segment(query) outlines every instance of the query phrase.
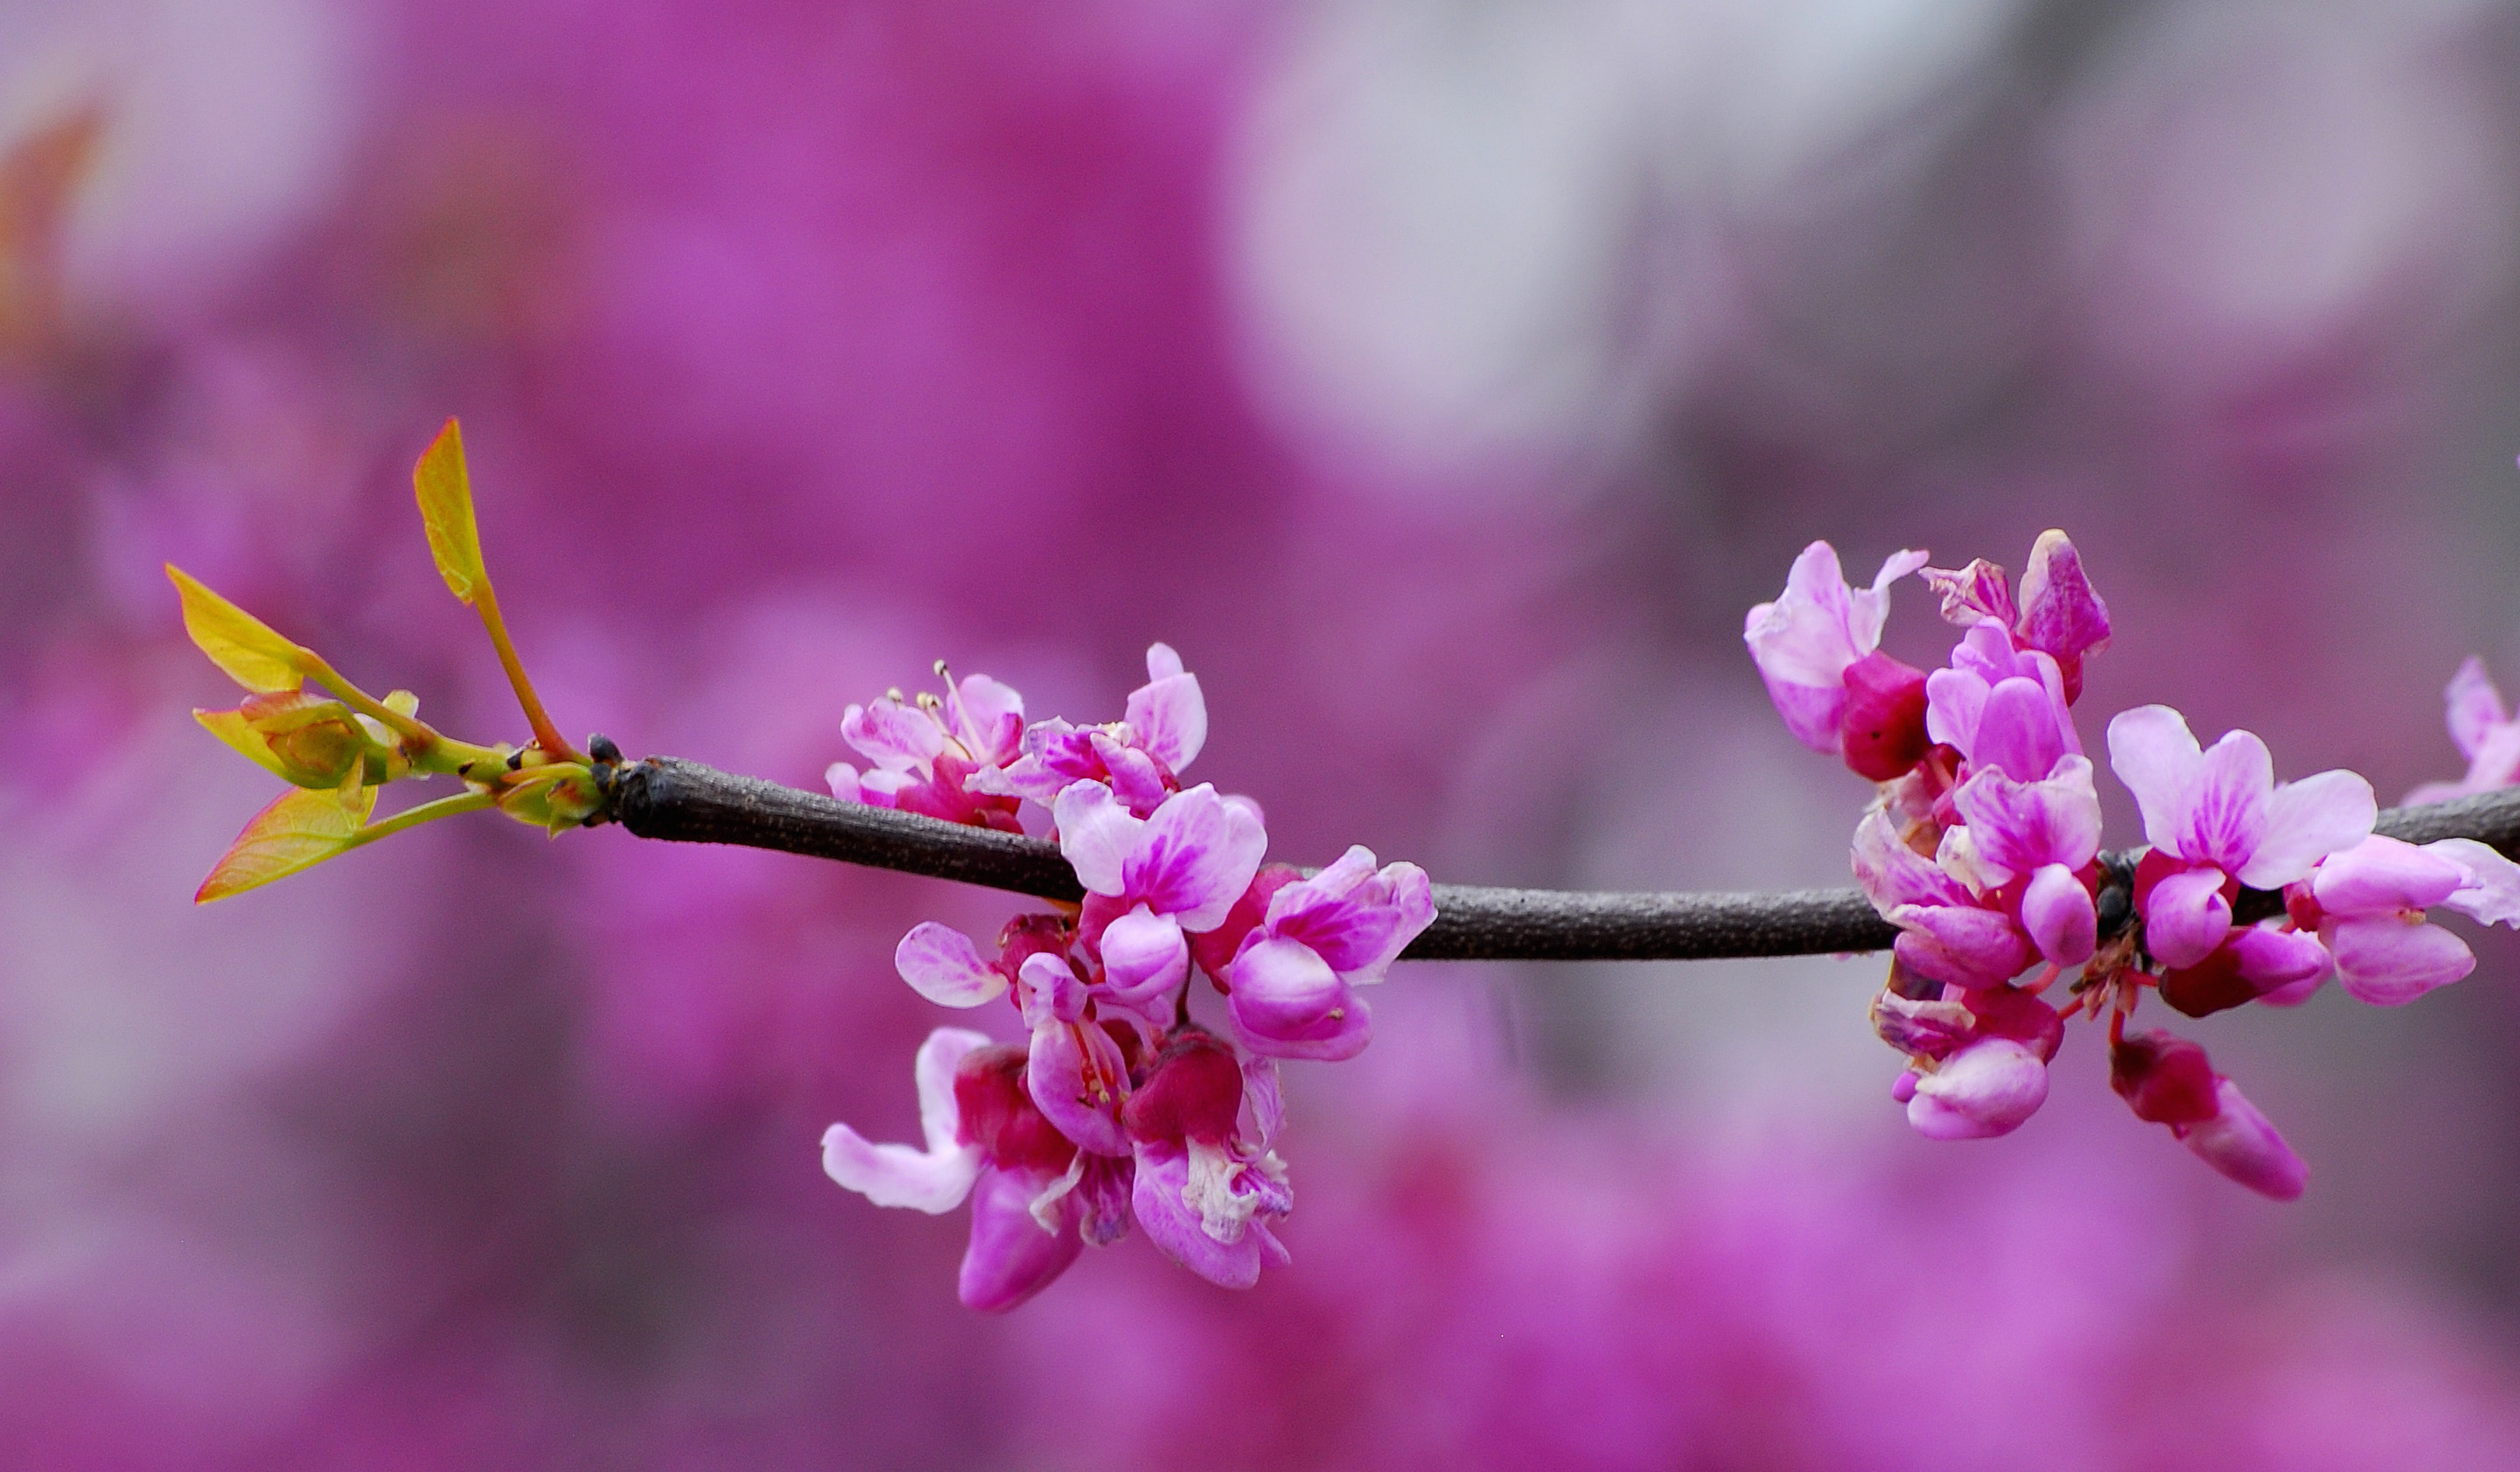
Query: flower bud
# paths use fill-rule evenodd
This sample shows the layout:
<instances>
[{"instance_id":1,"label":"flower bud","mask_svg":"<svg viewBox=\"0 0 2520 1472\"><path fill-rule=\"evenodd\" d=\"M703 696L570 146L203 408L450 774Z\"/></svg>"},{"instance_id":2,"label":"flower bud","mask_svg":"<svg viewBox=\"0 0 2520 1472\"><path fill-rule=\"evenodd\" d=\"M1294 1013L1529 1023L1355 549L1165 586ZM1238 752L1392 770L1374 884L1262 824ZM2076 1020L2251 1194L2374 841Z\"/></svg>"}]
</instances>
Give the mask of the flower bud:
<instances>
[{"instance_id":1,"label":"flower bud","mask_svg":"<svg viewBox=\"0 0 2520 1472\"><path fill-rule=\"evenodd\" d=\"M2183 1143L2225 1177L2274 1199L2288 1201L2300 1197L2306 1185L2307 1168L2266 1118L2228 1079L2219 1079L2216 1088L2217 1112L2209 1119L2176 1130Z\"/></svg>"},{"instance_id":2,"label":"flower bud","mask_svg":"<svg viewBox=\"0 0 2520 1472\"><path fill-rule=\"evenodd\" d=\"M1891 781L1912 769L1932 745L1926 727L1927 696L1925 673L1875 649L1848 665L1843 676L1847 701L1840 722L1841 748L1845 764L1859 775L1875 781Z\"/></svg>"}]
</instances>

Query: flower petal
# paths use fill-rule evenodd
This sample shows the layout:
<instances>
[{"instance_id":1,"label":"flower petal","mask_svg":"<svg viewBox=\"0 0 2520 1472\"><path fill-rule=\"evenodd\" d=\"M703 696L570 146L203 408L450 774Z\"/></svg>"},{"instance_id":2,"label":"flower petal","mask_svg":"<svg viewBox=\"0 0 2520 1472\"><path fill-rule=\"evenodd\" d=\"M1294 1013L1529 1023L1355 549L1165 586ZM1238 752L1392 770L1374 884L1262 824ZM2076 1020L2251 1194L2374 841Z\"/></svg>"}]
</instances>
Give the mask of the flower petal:
<instances>
[{"instance_id":1,"label":"flower petal","mask_svg":"<svg viewBox=\"0 0 2520 1472\"><path fill-rule=\"evenodd\" d=\"M2005 914L1972 906L1901 906L1886 917L1904 930L1894 949L1898 960L1927 979L1973 989L2002 985L2026 968L2033 953L2029 941Z\"/></svg>"},{"instance_id":2,"label":"flower petal","mask_svg":"<svg viewBox=\"0 0 2520 1472\"><path fill-rule=\"evenodd\" d=\"M1031 1213L1031 1202L1057 1179L1040 1173L985 1169L973 1191L969 1241L959 1272L958 1295L966 1307L981 1312L1002 1314L1021 1305L1055 1280L1080 1255L1082 1244L1073 1204L1062 1211L1059 1231L1046 1230Z\"/></svg>"},{"instance_id":3,"label":"flower petal","mask_svg":"<svg viewBox=\"0 0 2520 1472\"><path fill-rule=\"evenodd\" d=\"M1149 681L1129 695L1123 717L1139 746L1177 774L1191 763L1203 747L1209 720L1196 677L1183 671L1179 657L1168 646L1157 644L1148 650Z\"/></svg>"},{"instance_id":4,"label":"flower petal","mask_svg":"<svg viewBox=\"0 0 2520 1472\"><path fill-rule=\"evenodd\" d=\"M2020 582L2018 630L2023 643L2063 660L2104 650L2110 641L2110 625L2105 605L2089 584L2075 548L2062 530L2051 529L2043 533L2035 544Z\"/></svg>"},{"instance_id":5,"label":"flower petal","mask_svg":"<svg viewBox=\"0 0 2520 1472\"><path fill-rule=\"evenodd\" d=\"M1910 1123L1922 1135L1939 1139L1992 1137L2012 1132L2043 1104L2049 1089L2047 1065L2034 1050L2008 1038L1988 1038L1969 1044L1943 1061L1936 1071L1919 1076L1908 1106Z\"/></svg>"},{"instance_id":6,"label":"flower petal","mask_svg":"<svg viewBox=\"0 0 2520 1472\"><path fill-rule=\"evenodd\" d=\"M2368 781L2350 771L2330 770L2285 785L2273 791L2267 804L2265 825L2247 861L2234 871L2244 886L2273 890L2304 877L2322 857L2354 847L2369 834L2378 808Z\"/></svg>"},{"instance_id":7,"label":"flower petal","mask_svg":"<svg viewBox=\"0 0 2520 1472\"><path fill-rule=\"evenodd\" d=\"M2322 927L2322 936L2334 957L2338 983L2354 998L2374 1005L2401 1005L2438 987L2458 981L2474 969L2475 957L2459 938L2419 918L2391 914L2343 918Z\"/></svg>"},{"instance_id":8,"label":"flower petal","mask_svg":"<svg viewBox=\"0 0 2520 1472\"><path fill-rule=\"evenodd\" d=\"M2445 690L2447 727L2449 734L2462 756L2475 760L2496 729L2512 723L2501 697L2479 656L2471 655L2463 661Z\"/></svg>"},{"instance_id":9,"label":"flower petal","mask_svg":"<svg viewBox=\"0 0 2520 1472\"><path fill-rule=\"evenodd\" d=\"M2146 949L2167 967L2182 968L2196 966L2222 943L2231 927L2231 911L2221 891L2227 876L2218 870L2206 866L2170 874L2153 887L2144 906L2144 941Z\"/></svg>"},{"instance_id":10,"label":"flower petal","mask_svg":"<svg viewBox=\"0 0 2520 1472\"><path fill-rule=\"evenodd\" d=\"M2022 921L2044 959L2062 967L2078 965L2091 958L2096 946L2096 912L2092 896L2071 870L2057 863L2037 870L2022 896Z\"/></svg>"},{"instance_id":11,"label":"flower petal","mask_svg":"<svg viewBox=\"0 0 2520 1472\"><path fill-rule=\"evenodd\" d=\"M1137 1152L1132 1200L1135 1216L1150 1240L1175 1261L1210 1281L1226 1288L1246 1289L1256 1284L1262 1264L1261 1233L1245 1231L1238 1242L1221 1242L1203 1229L1201 1215L1187 1203L1191 1160L1186 1150L1169 1146L1141 1146Z\"/></svg>"},{"instance_id":12,"label":"flower petal","mask_svg":"<svg viewBox=\"0 0 2520 1472\"><path fill-rule=\"evenodd\" d=\"M2233 1181L2273 1199L2289 1201L2299 1197L2306 1185L2307 1168L2272 1125L2228 1078L2217 1082L2218 1113L2203 1122L2175 1129L2183 1143L2214 1169Z\"/></svg>"},{"instance_id":13,"label":"flower petal","mask_svg":"<svg viewBox=\"0 0 2520 1472\"><path fill-rule=\"evenodd\" d=\"M1999 769L2020 782L2036 781L2048 777L2069 748L2060 728L2070 723L2060 700L2051 700L2050 691L2037 680L2015 676L1998 682L1989 692L1970 746L1962 748L1975 769Z\"/></svg>"},{"instance_id":14,"label":"flower petal","mask_svg":"<svg viewBox=\"0 0 2520 1472\"><path fill-rule=\"evenodd\" d=\"M2447 839L2424 845L2426 851L2444 856L2469 870L2469 881L2442 902L2446 906L2481 923L2520 926L2520 866L2480 841L2469 839Z\"/></svg>"},{"instance_id":15,"label":"flower petal","mask_svg":"<svg viewBox=\"0 0 2520 1472\"><path fill-rule=\"evenodd\" d=\"M852 704L846 708L841 724L842 738L882 770L898 772L926 767L945 746L946 734L933 717L924 711L886 696L864 706Z\"/></svg>"},{"instance_id":16,"label":"flower petal","mask_svg":"<svg viewBox=\"0 0 2520 1472\"><path fill-rule=\"evenodd\" d=\"M946 702L956 736L973 762L982 767L999 767L1015 759L1021 748L1024 709L1021 695L1007 685L983 675L971 675L947 691Z\"/></svg>"},{"instance_id":17,"label":"flower petal","mask_svg":"<svg viewBox=\"0 0 2520 1472\"><path fill-rule=\"evenodd\" d=\"M959 1122L954 1091L955 1071L967 1054L988 1044L986 1036L965 1029L940 1027L922 1044L914 1065L927 1148L920 1150L901 1144L872 1144L843 1123L832 1126L823 1140L824 1166L833 1181L882 1206L911 1208L937 1215L964 1201L981 1165L978 1149L957 1143Z\"/></svg>"},{"instance_id":18,"label":"flower petal","mask_svg":"<svg viewBox=\"0 0 2520 1472\"><path fill-rule=\"evenodd\" d=\"M1099 1024L1055 1022L1034 1028L1026 1071L1027 1092L1050 1124L1081 1149L1107 1155L1127 1155L1131 1150L1118 1117L1129 1089L1126 1063L1113 1040Z\"/></svg>"},{"instance_id":19,"label":"flower petal","mask_svg":"<svg viewBox=\"0 0 2520 1472\"><path fill-rule=\"evenodd\" d=\"M2068 755L2057 758L2052 774L2043 780L2019 781L1992 767L1979 770L1955 794L1955 804L1964 820L1974 851L2007 870L2025 873L2052 864L2079 870L2097 853L2101 827L2100 809L2089 758Z\"/></svg>"},{"instance_id":20,"label":"flower petal","mask_svg":"<svg viewBox=\"0 0 2520 1472\"><path fill-rule=\"evenodd\" d=\"M1002 996L1009 986L1005 975L981 961L973 943L960 932L931 920L915 926L896 946L895 967L903 979L924 998L943 1006L974 1007Z\"/></svg>"},{"instance_id":21,"label":"flower petal","mask_svg":"<svg viewBox=\"0 0 2520 1472\"><path fill-rule=\"evenodd\" d=\"M2179 847L2203 763L2201 748L2179 712L2165 705L2148 705L2122 712L2111 720L2106 734L2112 769L2137 799L2144 821L2147 842L2174 858L2193 858Z\"/></svg>"},{"instance_id":22,"label":"flower petal","mask_svg":"<svg viewBox=\"0 0 2520 1472\"><path fill-rule=\"evenodd\" d=\"M2263 740L2250 732L2232 730L2204 751L2188 811L2179 836L2178 853L2191 862L2210 864L2228 874L2238 872L2257 852L2270 827L2270 801L2275 789L2272 756ZM2273 887L2302 875L2294 873L2262 887Z\"/></svg>"},{"instance_id":23,"label":"flower petal","mask_svg":"<svg viewBox=\"0 0 2520 1472\"><path fill-rule=\"evenodd\" d=\"M1171 991L1188 978L1189 948L1180 926L1172 917L1155 915L1143 904L1111 921L1102 932L1100 948L1106 980L1116 1000L1131 1006Z\"/></svg>"},{"instance_id":24,"label":"flower petal","mask_svg":"<svg viewBox=\"0 0 2520 1472\"><path fill-rule=\"evenodd\" d=\"M1102 782L1079 781L1061 790L1052 804L1061 851L1075 870L1081 885L1091 892L1116 897L1127 891L1123 866L1139 847L1146 822L1125 811Z\"/></svg>"},{"instance_id":25,"label":"flower petal","mask_svg":"<svg viewBox=\"0 0 2520 1472\"><path fill-rule=\"evenodd\" d=\"M1224 801L1211 784L1203 784L1170 796L1146 823L1142 838L1124 864L1125 894L1145 900L1155 912L1176 916L1185 930L1203 931L1220 925L1253 878L1266 852L1266 831L1249 808Z\"/></svg>"},{"instance_id":26,"label":"flower petal","mask_svg":"<svg viewBox=\"0 0 2520 1472\"><path fill-rule=\"evenodd\" d=\"M1861 820L1852 840L1852 868L1861 887L1885 919L1901 907L1913 905L1965 906L1974 903L1970 895L1957 880L1900 840L1893 821L1885 811L1873 810Z\"/></svg>"},{"instance_id":27,"label":"flower petal","mask_svg":"<svg viewBox=\"0 0 2520 1472\"><path fill-rule=\"evenodd\" d=\"M2312 876L2312 890L2323 913L2342 917L2362 914L2382 914L2409 909L2421 911L2442 903L2472 878L2471 869L2452 858L2385 835L2372 834L2351 848L2325 856Z\"/></svg>"},{"instance_id":28,"label":"flower petal","mask_svg":"<svg viewBox=\"0 0 2520 1472\"><path fill-rule=\"evenodd\" d=\"M2270 993L2286 994L2278 1004L2287 1004L2297 988L2303 1001L2325 978L2334 963L2324 944L2313 933L2279 929L2272 922L2243 928L2229 940L2238 975L2256 989L2262 1000Z\"/></svg>"},{"instance_id":29,"label":"flower petal","mask_svg":"<svg viewBox=\"0 0 2520 1472\"><path fill-rule=\"evenodd\" d=\"M1229 1013L1238 1036L1255 1054L1334 1060L1355 1056L1369 1044L1371 1031L1371 1009L1319 955L1303 943L1253 932L1230 969Z\"/></svg>"}]
</instances>

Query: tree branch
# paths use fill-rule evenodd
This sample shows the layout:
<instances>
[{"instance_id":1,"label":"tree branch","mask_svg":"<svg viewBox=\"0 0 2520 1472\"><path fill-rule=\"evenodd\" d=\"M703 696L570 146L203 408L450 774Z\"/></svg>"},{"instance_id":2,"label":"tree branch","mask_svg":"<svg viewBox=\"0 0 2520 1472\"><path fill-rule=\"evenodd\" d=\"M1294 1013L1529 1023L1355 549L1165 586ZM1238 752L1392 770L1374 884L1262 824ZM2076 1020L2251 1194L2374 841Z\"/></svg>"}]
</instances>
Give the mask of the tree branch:
<instances>
[{"instance_id":1,"label":"tree branch","mask_svg":"<svg viewBox=\"0 0 2520 1472\"><path fill-rule=\"evenodd\" d=\"M1415 959L1694 959L1849 953L1888 949L1897 933L1856 889L1747 893L1593 893L1438 884L1433 889L1438 917L1404 955ZM1058 901L1076 902L1083 893L1056 845L1040 840L832 798L669 757L598 768L610 806L595 822L609 818L642 838L757 847L949 879ZM2467 836L2510 854L2520 849L2520 787L2432 805L2383 811L2374 830L2412 842ZM2279 912L2272 896L2244 897L2242 914ZM2115 857L2118 872L2131 867L2131 856Z\"/></svg>"}]
</instances>

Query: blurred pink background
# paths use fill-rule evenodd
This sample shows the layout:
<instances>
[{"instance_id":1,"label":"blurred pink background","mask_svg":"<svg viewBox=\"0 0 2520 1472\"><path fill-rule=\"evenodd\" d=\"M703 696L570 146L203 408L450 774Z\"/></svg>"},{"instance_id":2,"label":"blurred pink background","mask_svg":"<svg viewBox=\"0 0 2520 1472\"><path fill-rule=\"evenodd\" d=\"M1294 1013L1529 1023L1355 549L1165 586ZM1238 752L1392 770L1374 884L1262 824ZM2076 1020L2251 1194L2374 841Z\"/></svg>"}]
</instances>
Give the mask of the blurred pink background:
<instances>
[{"instance_id":1,"label":"blurred pink background","mask_svg":"<svg viewBox=\"0 0 2520 1472\"><path fill-rule=\"evenodd\" d=\"M1197 775L1265 802L1278 856L1320 863L1353 840L1450 879L1628 888L1839 885L1864 786L1783 734L1739 645L1740 616L1819 535L1866 570L1899 545L2017 565L2041 527L2068 527L2118 622L2085 713L2157 700L2268 736L2285 777L2349 764L2389 796L2456 771L2438 691L2468 651L2520 678L2519 6L2447 0L2096 6L2056 0L1380 0L520 7L471 0L21 0L1 11L0 529L0 1460L13 1468L1500 1467L2288 1469L2520 1467L2520 945L2482 938L2476 976L2401 1012L2342 998L2186 1024L2313 1162L2310 1198L2279 1208L2228 1185L2109 1096L2091 1038L2070 1042L2049 1107L2010 1138L1937 1146L1907 1131L1863 1011L1882 961L1400 968L1363 1059L1291 1069L1294 1267L1234 1296L1124 1242L1003 1320L954 1305L961 1223L876 1209L821 1176L815 1141L834 1118L908 1137L911 1050L944 1016L891 976L891 944L922 916L993 931L1011 899L796 859L454 822L202 912L192 886L273 785L186 718L234 694L185 642L158 564L170 558L463 736L522 737L487 647L429 569L406 476L444 415L464 417L491 560L527 660L565 728L814 786L847 705L949 661L1016 684L1037 713L1110 720L1156 638L1204 677L1216 731ZM1889 647L1934 663L1948 638L1916 588L1899 594ZM93 149L55 213L41 175L86 120ZM2134 842L2133 805L2105 780L2115 842Z\"/></svg>"}]
</instances>

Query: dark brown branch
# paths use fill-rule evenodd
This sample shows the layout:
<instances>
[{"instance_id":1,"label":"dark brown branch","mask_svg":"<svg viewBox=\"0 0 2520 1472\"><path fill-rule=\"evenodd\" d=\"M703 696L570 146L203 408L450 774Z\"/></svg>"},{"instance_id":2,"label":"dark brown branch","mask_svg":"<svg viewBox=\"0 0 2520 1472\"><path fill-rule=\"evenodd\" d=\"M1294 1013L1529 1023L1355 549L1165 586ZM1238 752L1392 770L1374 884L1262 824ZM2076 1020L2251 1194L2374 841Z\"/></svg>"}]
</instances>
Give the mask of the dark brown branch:
<instances>
[{"instance_id":1,"label":"dark brown branch","mask_svg":"<svg viewBox=\"0 0 2520 1472\"><path fill-rule=\"evenodd\" d=\"M1856 889L1735 894L1565 892L1438 884L1434 891L1439 916L1405 955L1419 959L1702 959L1861 952L1887 949L1896 934ZM1047 899L1076 901L1082 893L1058 848L1048 842L834 799L661 756L608 770L609 816L639 837L763 848L952 879ZM2453 836L2476 838L2509 854L2520 847L2520 787L2436 805L2383 811L2376 831L2417 843ZM2264 897L2241 910L2274 912Z\"/></svg>"}]
</instances>

